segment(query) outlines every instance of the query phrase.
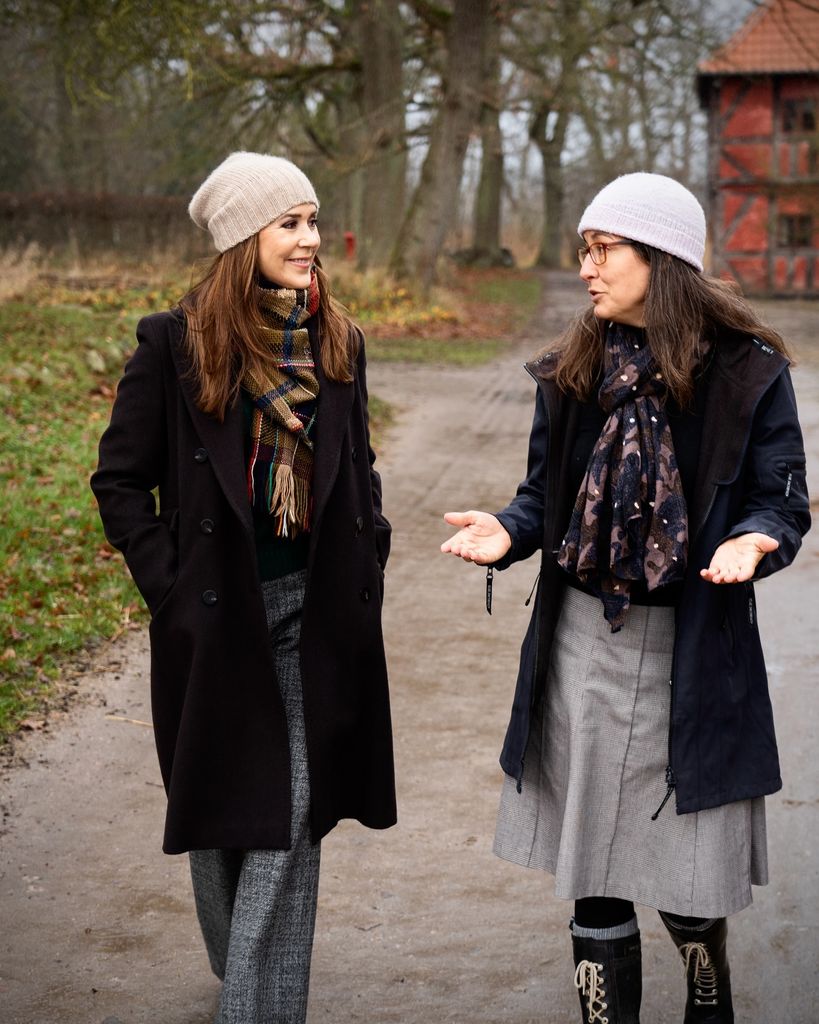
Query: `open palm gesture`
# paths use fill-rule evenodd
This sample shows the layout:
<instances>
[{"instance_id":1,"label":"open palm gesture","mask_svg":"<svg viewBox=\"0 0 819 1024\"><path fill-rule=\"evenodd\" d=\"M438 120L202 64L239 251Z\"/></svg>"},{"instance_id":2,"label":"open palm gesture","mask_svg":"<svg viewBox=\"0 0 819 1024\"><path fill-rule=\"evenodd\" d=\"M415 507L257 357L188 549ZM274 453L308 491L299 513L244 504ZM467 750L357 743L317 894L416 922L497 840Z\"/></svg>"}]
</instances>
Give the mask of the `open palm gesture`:
<instances>
[{"instance_id":1,"label":"open palm gesture","mask_svg":"<svg viewBox=\"0 0 819 1024\"><path fill-rule=\"evenodd\" d=\"M472 510L464 512L449 512L444 515L445 522L460 528L456 533L441 545L441 552L450 553L468 561L483 565L492 564L504 556L511 547L510 535L495 516L485 512Z\"/></svg>"}]
</instances>

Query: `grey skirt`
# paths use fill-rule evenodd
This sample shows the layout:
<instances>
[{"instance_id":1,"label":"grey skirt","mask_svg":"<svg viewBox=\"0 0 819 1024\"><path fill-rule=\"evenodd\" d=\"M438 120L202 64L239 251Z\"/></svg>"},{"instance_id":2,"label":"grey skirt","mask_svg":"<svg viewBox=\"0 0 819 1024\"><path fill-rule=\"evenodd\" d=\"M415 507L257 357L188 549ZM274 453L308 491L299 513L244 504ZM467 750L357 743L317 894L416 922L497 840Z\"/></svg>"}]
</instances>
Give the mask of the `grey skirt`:
<instances>
[{"instance_id":1,"label":"grey skirt","mask_svg":"<svg viewBox=\"0 0 819 1024\"><path fill-rule=\"evenodd\" d=\"M741 801L690 814L677 815L671 799L654 822L650 818L664 798L670 704L669 682L674 634L674 612L672 608L632 606L621 631L612 635L598 600L568 587L555 634L544 701L539 701L532 718L520 794L513 779L504 778L494 849L500 858L553 873L558 898L615 897L683 916L720 917L735 913L752 902L751 885L768 883L764 798Z\"/></svg>"}]
</instances>

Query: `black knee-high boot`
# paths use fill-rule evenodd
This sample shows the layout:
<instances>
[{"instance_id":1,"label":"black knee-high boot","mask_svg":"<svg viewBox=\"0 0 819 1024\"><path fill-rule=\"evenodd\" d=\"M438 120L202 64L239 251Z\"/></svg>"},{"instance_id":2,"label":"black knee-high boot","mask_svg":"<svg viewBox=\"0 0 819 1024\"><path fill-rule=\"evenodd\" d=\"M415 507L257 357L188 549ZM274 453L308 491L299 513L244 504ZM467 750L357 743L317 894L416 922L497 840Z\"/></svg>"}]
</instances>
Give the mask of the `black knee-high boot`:
<instances>
[{"instance_id":1,"label":"black knee-high boot","mask_svg":"<svg viewBox=\"0 0 819 1024\"><path fill-rule=\"evenodd\" d=\"M705 928L690 928L682 926L678 921L661 912L660 917L679 951L684 963L687 986L687 999L684 1020L684 1024L733 1024L734 1020L730 981L730 970L726 950L727 924L725 917L716 919Z\"/></svg>"},{"instance_id":2,"label":"black knee-high boot","mask_svg":"<svg viewBox=\"0 0 819 1024\"><path fill-rule=\"evenodd\" d=\"M572 921L572 944L576 968L575 985L578 989L584 1024L639 1024L639 1017L642 988L640 931L623 938L594 938L576 935Z\"/></svg>"}]
</instances>

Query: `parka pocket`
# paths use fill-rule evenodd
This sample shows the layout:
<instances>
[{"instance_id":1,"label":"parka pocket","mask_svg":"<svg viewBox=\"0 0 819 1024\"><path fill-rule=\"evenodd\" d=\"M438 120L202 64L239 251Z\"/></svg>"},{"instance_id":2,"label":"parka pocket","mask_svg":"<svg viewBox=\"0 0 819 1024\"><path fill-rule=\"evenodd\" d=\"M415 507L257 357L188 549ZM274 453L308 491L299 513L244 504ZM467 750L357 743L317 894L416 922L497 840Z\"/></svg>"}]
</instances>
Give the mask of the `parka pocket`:
<instances>
[{"instance_id":1,"label":"parka pocket","mask_svg":"<svg viewBox=\"0 0 819 1024\"><path fill-rule=\"evenodd\" d=\"M805 457L800 454L791 456L787 452L773 455L756 468L762 493L769 496L775 507L799 509L806 507L808 500Z\"/></svg>"},{"instance_id":2,"label":"parka pocket","mask_svg":"<svg viewBox=\"0 0 819 1024\"><path fill-rule=\"evenodd\" d=\"M720 629L720 644L722 651L723 675L728 700L733 704L741 700L743 687L738 683L741 677L736 660L736 636L734 624L728 610L726 610Z\"/></svg>"},{"instance_id":3,"label":"parka pocket","mask_svg":"<svg viewBox=\"0 0 819 1024\"><path fill-rule=\"evenodd\" d=\"M751 654L754 647L754 638L757 628L757 618L755 597L753 585L749 583L728 585L734 588L726 604L720 629L720 640L728 697L733 705L742 702L746 697L748 689L748 677L751 670Z\"/></svg>"},{"instance_id":4,"label":"parka pocket","mask_svg":"<svg viewBox=\"0 0 819 1024\"><path fill-rule=\"evenodd\" d=\"M806 479L806 462L802 457L797 459L783 460L780 469L780 474L784 481L783 490L783 503L786 507L792 503L799 504L804 504L808 502L808 497Z\"/></svg>"}]
</instances>

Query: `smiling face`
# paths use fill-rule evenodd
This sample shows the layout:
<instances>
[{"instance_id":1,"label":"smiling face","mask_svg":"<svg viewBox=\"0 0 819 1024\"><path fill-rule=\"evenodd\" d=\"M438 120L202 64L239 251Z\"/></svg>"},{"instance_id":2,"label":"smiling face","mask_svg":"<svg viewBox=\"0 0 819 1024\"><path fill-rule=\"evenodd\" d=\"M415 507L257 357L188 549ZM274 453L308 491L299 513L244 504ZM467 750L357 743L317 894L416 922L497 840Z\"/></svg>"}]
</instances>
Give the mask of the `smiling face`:
<instances>
[{"instance_id":1,"label":"smiling face","mask_svg":"<svg viewBox=\"0 0 819 1024\"><path fill-rule=\"evenodd\" d=\"M316 208L312 203L305 203L294 207L258 232L258 269L263 276L280 287L295 289L309 287L314 258L320 246L320 237L317 225Z\"/></svg>"},{"instance_id":2,"label":"smiling face","mask_svg":"<svg viewBox=\"0 0 819 1024\"><path fill-rule=\"evenodd\" d=\"M607 250L605 264L595 265L588 254L581 265L580 277L586 283L597 318L639 327L644 326L644 308L650 275L649 265L628 245L618 245ZM621 236L590 230L583 233L583 238L587 246L595 242L612 243L623 241Z\"/></svg>"}]
</instances>

